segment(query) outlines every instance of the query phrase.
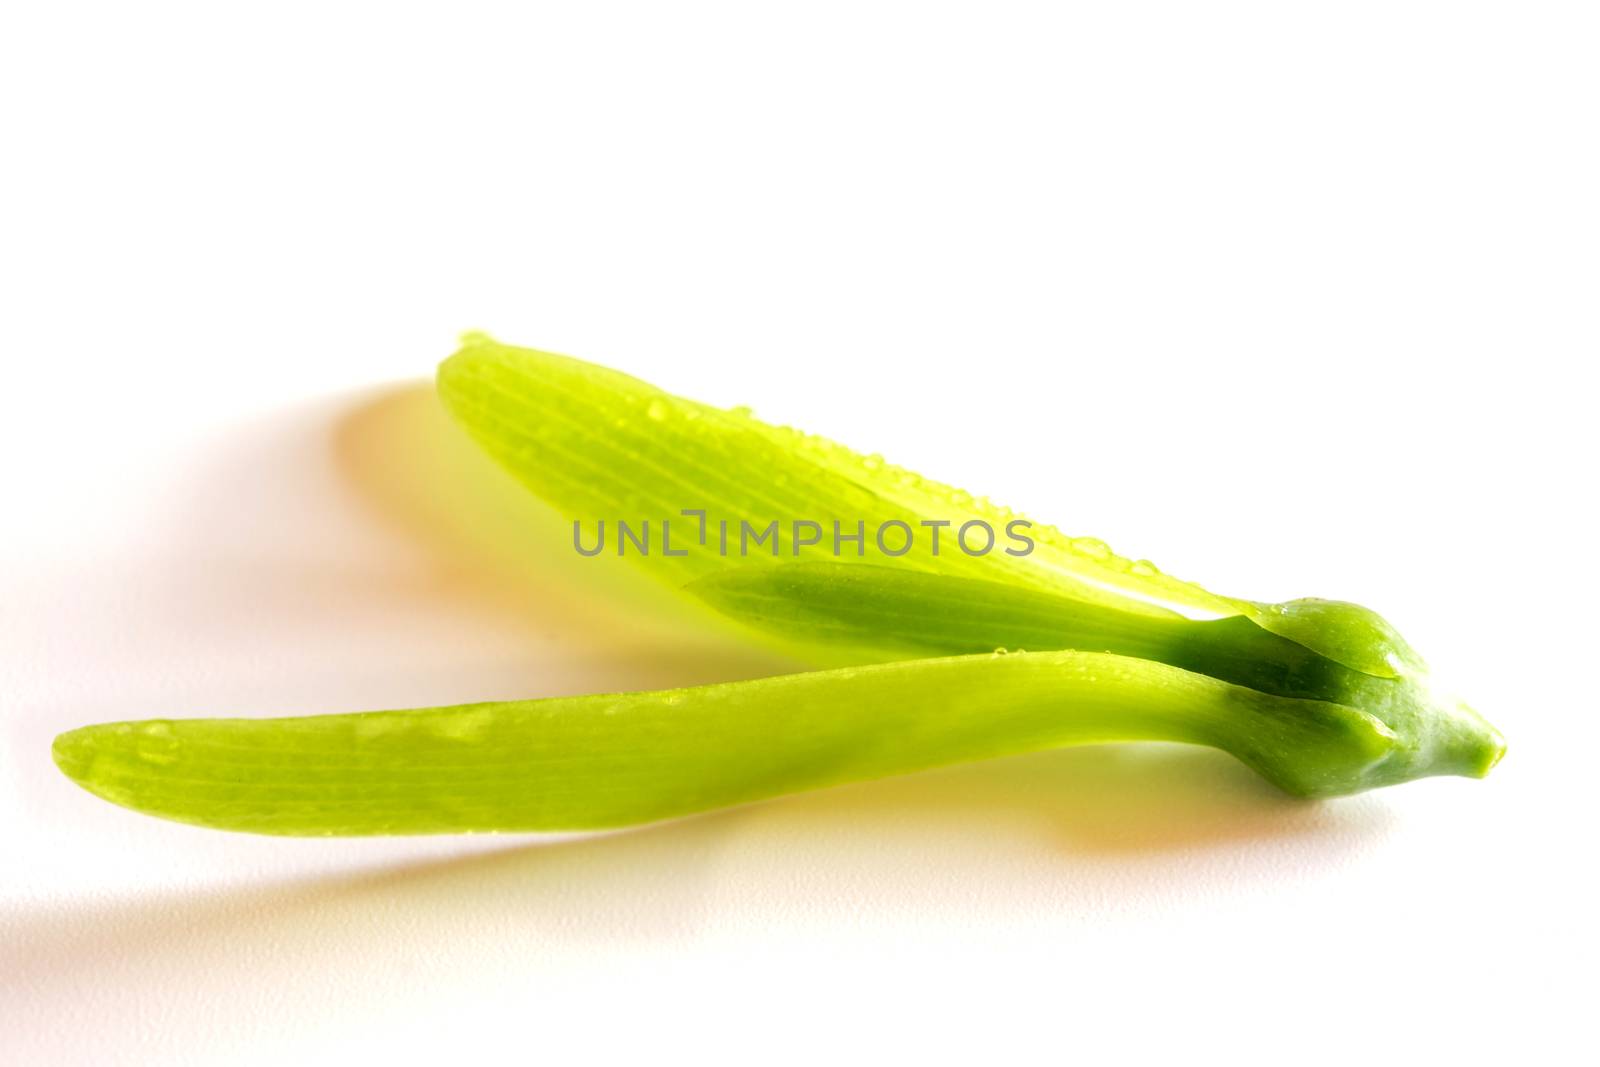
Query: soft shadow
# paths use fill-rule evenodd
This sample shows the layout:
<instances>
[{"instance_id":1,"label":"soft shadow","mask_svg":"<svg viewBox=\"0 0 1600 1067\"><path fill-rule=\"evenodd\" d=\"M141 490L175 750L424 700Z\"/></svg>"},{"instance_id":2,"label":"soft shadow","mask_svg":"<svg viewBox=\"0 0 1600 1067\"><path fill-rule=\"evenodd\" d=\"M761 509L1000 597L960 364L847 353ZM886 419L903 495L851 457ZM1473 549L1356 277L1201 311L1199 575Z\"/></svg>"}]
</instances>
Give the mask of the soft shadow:
<instances>
[{"instance_id":1,"label":"soft shadow","mask_svg":"<svg viewBox=\"0 0 1600 1067\"><path fill-rule=\"evenodd\" d=\"M46 823L87 802L57 775L44 756L54 732L90 721L158 715L287 714L692 685L800 669L622 560L572 553L569 526L484 456L447 417L428 383L408 383L262 420L228 435L186 481L169 528L157 540L166 555L120 568L113 582L87 572L74 590L73 638L88 647L116 647L128 664L204 663L206 671L129 670L115 686L68 692L6 726L20 740L14 751L41 753L17 778ZM1208 752L1140 746L1008 761L1006 775L980 770L914 776L899 784L836 792L788 809L819 825L832 818L856 831L873 820L873 800L947 821L966 817L1065 827L1077 849L1182 849L1241 839L1320 833L1321 823L1223 757ZM92 599L111 594L103 611Z\"/></svg>"},{"instance_id":2,"label":"soft shadow","mask_svg":"<svg viewBox=\"0 0 1600 1067\"><path fill-rule=\"evenodd\" d=\"M1387 833L1388 810L1368 797L1317 805L1288 800L1219 752L1148 744L1050 752L836 789L623 833L566 840L509 837L496 849L394 866L396 841L375 852L352 842L348 875L115 901L83 900L14 913L6 922L3 1015L55 1026L64 1005L111 1028L161 1011L170 1020L222 998L235 1006L239 1042L261 1039L281 1016L329 1020L460 987L463 975L587 966L609 951L655 951L753 924L762 932L819 930L857 921L1014 921L1018 916L1103 914L1106 901L1139 898L1142 908L1191 908L1196 885L1274 885L1345 861ZM571 553L568 528L487 461L445 417L426 385L410 385L284 417L242 432L209 456L161 543L176 546L144 572L121 573L103 612L84 606L70 620L85 647L116 638L126 662L205 662L175 683L148 669L94 698L71 690L11 728L41 763L22 768L18 789L46 828L56 819L86 842L135 818L76 792L46 764L50 733L88 720L153 714L288 713L679 685L781 672L792 664L747 643L624 565ZM234 873L281 853L195 829L195 854L224 852ZM305 974L335 975L346 993L330 1000ZM89 572L78 583L87 598L104 584Z\"/></svg>"},{"instance_id":3,"label":"soft shadow","mask_svg":"<svg viewBox=\"0 0 1600 1067\"><path fill-rule=\"evenodd\" d=\"M426 984L426 972L463 973L516 952L550 963L599 951L648 951L715 934L755 907L766 931L824 929L866 914L914 921L954 916L969 922L1045 912L1092 915L1135 895L1147 912L1202 907L1190 897L1194 883L1222 879L1239 889L1276 884L1346 862L1389 829L1387 809L1362 799L1322 805L1283 798L1228 758L1207 750L1161 745L1068 749L842 788L626 832L560 841L508 837L504 849L339 878L42 910L7 935L8 1012L55 1001L91 982L117 990L94 1010L135 1016L149 1008L138 990L160 987L163 1010L175 1011L172 974L196 976L179 994L203 1000L220 985L251 1005L267 994L292 997L296 975L327 966L376 998L397 975ZM361 1006L345 1000L326 1009L337 1013Z\"/></svg>"},{"instance_id":4,"label":"soft shadow","mask_svg":"<svg viewBox=\"0 0 1600 1067\"><path fill-rule=\"evenodd\" d=\"M571 549L571 524L528 492L483 454L447 416L429 382L391 386L354 408L336 424L331 440L339 475L376 517L423 548L430 556L429 578L433 595L463 604L545 640L557 640L577 650L608 649L630 686L609 678L593 688L660 688L748 678L804 668L802 664L755 645L732 624L651 578L629 561L610 556L583 557Z\"/></svg>"},{"instance_id":5,"label":"soft shadow","mask_svg":"<svg viewBox=\"0 0 1600 1067\"><path fill-rule=\"evenodd\" d=\"M718 643L715 654L696 659L673 654L678 685L804 668L740 648L741 632L647 577L628 562L609 557L585 558L570 550L570 526L485 457L448 418L429 384L419 383L387 389L351 411L336 427L333 452L346 481L387 523L426 546L436 560L439 594L472 600L484 611L548 633L553 627L582 638L577 647L624 644L647 663L661 664L660 648L682 643L686 632L702 632ZM922 775L862 792L836 791L797 809L817 820L846 816L853 822L867 817L871 798L893 799L895 807L951 815L965 810L1062 823L1079 848L1183 848L1214 841L1318 833L1317 807L1290 801L1224 756L1178 746L1116 746L1005 762L1005 775L983 770ZM597 688L624 688L604 681Z\"/></svg>"}]
</instances>

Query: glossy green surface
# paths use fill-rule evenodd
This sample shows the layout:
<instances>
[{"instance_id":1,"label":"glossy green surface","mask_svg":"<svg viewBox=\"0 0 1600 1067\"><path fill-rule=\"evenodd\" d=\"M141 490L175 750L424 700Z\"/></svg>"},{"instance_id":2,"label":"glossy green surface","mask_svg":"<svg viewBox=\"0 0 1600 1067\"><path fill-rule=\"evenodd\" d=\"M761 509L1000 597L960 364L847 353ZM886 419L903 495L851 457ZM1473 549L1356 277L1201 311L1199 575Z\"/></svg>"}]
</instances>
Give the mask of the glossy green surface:
<instances>
[{"instance_id":1,"label":"glossy green surface","mask_svg":"<svg viewBox=\"0 0 1600 1067\"><path fill-rule=\"evenodd\" d=\"M1004 533L1019 515L816 437L672 396L630 377L589 363L473 337L439 369L440 397L480 446L565 517L586 524L672 520L680 554L634 553L640 565L749 627L862 666L690 689L285 719L155 721L91 726L59 736L53 753L62 770L90 792L139 811L201 825L277 834L364 834L600 828L645 822L801 790L1061 745L1156 739L1207 745L1229 752L1292 794L1330 796L1437 774L1485 775L1504 751L1500 735L1467 706L1435 691L1424 662L1383 619L1361 606L1313 598L1274 605L1224 597L1113 554L1103 543L1028 523L1033 552L972 554L951 547L950 532L976 520ZM874 551L871 531L887 522L948 522L944 553ZM779 527L770 551L728 556L713 550L718 522ZM869 531L859 556L793 540L796 519ZM685 508L705 511L709 537L696 542Z\"/></svg>"},{"instance_id":2,"label":"glossy green surface","mask_svg":"<svg viewBox=\"0 0 1600 1067\"><path fill-rule=\"evenodd\" d=\"M1000 582L1155 617L1240 615L1360 671L1383 674L1395 669L1386 657L1405 645L1379 616L1355 605L1311 599L1273 605L1219 595L1160 571L1151 561L1122 558L1099 539L1065 534L970 493L800 430L766 424L742 409L724 410L682 398L626 374L565 356L502 344L482 335L469 335L438 371L438 394L475 441L534 493L591 531L599 521L683 520L683 509L703 509L712 523L779 525L775 554L726 558L699 546L678 558L656 552L638 561L663 579L678 585L737 565L840 559L830 544L797 547L791 524L796 518L867 531L861 556L847 545L844 560ZM1002 534L1012 522L1023 522L1034 547L1024 556L1009 555L1003 548L971 556L951 543L962 524L977 521ZM944 522L940 555L919 549L897 557L879 552L872 531L894 519L926 534L921 522Z\"/></svg>"},{"instance_id":3,"label":"glossy green surface","mask_svg":"<svg viewBox=\"0 0 1600 1067\"><path fill-rule=\"evenodd\" d=\"M54 757L67 775L107 800L153 815L224 829L299 835L432 833L475 830L561 830L611 827L662 819L798 791L972 760L1080 743L1155 739L1183 741L1224 748L1291 792L1308 795L1350 791L1391 753L1394 742L1384 725L1362 711L1333 704L1274 697L1145 660L1077 651L916 660L661 692L588 696L416 710L291 718L152 721L91 726L58 737Z\"/></svg>"},{"instance_id":4,"label":"glossy green surface","mask_svg":"<svg viewBox=\"0 0 1600 1067\"><path fill-rule=\"evenodd\" d=\"M779 522L777 554L755 553L732 562L755 563L834 558L831 543L795 549L792 521L815 520L831 535L833 522L852 532L860 522L868 533L864 562L1001 581L1158 616L1176 613L1150 600L1205 612L1235 614L1245 605L1162 574L1149 562L1124 560L1093 538L1072 538L1039 523L1028 530L1037 547L1025 557L1008 555L999 547L983 556L968 555L951 543L963 523L982 520L1002 535L1007 523L1022 517L969 494L810 434L766 424L739 410L727 411L677 397L619 372L566 357L474 339L439 367L438 388L446 407L481 446L532 491L590 532L598 522L674 519L674 528L688 534L693 524L679 514L685 509L705 509L710 520L763 527ZM872 531L888 520L945 522L940 555L918 550L897 558L881 555L871 543ZM654 553L639 562L667 581L684 583L726 567L731 560L698 546L680 558Z\"/></svg>"}]
</instances>

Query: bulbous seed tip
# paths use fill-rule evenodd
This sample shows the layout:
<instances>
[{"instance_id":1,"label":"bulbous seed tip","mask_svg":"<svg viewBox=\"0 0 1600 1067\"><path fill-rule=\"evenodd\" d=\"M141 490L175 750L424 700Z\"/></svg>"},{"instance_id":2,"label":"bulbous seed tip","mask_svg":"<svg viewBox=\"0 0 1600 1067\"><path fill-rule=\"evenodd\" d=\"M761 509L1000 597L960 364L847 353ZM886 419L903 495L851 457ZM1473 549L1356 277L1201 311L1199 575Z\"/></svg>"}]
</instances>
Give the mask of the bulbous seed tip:
<instances>
[{"instance_id":1,"label":"bulbous seed tip","mask_svg":"<svg viewBox=\"0 0 1600 1067\"><path fill-rule=\"evenodd\" d=\"M1437 739L1433 744L1432 773L1482 779L1503 759L1506 748L1504 736L1475 710L1463 701L1440 705L1433 728Z\"/></svg>"}]
</instances>

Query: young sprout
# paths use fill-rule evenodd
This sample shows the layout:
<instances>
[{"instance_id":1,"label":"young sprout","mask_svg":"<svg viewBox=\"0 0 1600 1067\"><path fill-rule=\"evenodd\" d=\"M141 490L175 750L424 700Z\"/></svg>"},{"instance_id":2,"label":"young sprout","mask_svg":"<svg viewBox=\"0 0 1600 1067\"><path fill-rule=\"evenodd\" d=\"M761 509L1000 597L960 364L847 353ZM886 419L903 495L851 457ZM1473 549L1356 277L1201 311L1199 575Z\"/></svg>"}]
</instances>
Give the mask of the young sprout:
<instances>
[{"instance_id":1,"label":"young sprout","mask_svg":"<svg viewBox=\"0 0 1600 1067\"><path fill-rule=\"evenodd\" d=\"M688 689L279 719L152 720L85 727L57 737L53 754L64 772L91 792L138 811L207 826L279 834L370 834L603 828L645 822L812 788L1051 747L1107 741L1167 740L1219 747L1294 795L1326 797L1443 773L1483 777L1504 752L1501 736L1470 708L1436 689L1422 660L1382 617L1358 605L1310 598L1275 605L1217 595L1085 538L1068 537L961 492L814 436L680 398L602 366L473 337L439 369L439 395L476 441L539 496L582 528L634 523L611 547L752 629L855 661L839 669ZM928 547L901 550L920 534Z\"/></svg>"}]
</instances>

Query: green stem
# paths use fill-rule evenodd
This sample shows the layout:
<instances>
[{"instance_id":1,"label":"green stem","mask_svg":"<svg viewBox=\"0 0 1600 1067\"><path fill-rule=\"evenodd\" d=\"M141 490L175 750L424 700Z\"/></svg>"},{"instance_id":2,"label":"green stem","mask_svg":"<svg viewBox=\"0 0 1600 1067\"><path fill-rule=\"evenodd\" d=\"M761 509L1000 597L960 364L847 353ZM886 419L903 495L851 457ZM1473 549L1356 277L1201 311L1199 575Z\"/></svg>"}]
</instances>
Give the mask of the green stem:
<instances>
[{"instance_id":1,"label":"green stem","mask_svg":"<svg viewBox=\"0 0 1600 1067\"><path fill-rule=\"evenodd\" d=\"M698 580L685 587L720 611L768 633L857 650L879 649L888 656L964 655L998 648L1040 650L1075 649L1151 660L1275 696L1324 701L1363 709L1384 723L1396 736L1397 749L1373 784L1387 784L1438 773L1482 777L1504 753L1502 737L1473 710L1432 688L1423 664L1386 623L1365 608L1331 601L1299 601L1263 610L1293 627L1315 617L1321 638L1331 634L1363 653L1345 660L1372 663L1382 674L1366 673L1239 616L1208 620L1152 616L998 583L869 565L801 562L773 567L732 568Z\"/></svg>"}]
</instances>

